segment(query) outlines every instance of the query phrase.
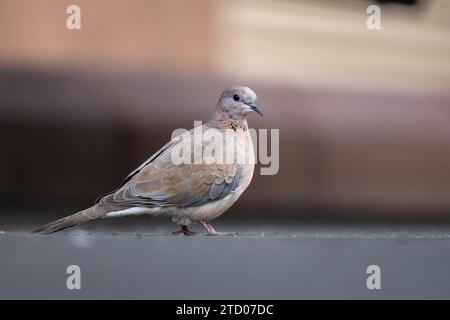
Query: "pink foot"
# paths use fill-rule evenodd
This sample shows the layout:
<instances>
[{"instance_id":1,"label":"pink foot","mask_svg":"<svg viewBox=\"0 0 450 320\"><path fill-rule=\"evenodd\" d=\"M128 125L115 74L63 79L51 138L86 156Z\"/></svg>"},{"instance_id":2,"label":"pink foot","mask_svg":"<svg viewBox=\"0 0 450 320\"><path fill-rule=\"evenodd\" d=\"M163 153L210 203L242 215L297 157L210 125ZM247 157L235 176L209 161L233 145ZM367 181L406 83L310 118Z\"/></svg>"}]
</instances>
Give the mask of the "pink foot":
<instances>
[{"instance_id":1,"label":"pink foot","mask_svg":"<svg viewBox=\"0 0 450 320\"><path fill-rule=\"evenodd\" d=\"M237 233L229 233L217 232L211 224L206 221L203 220L199 222L203 225L202 226L208 231L203 235L213 236L226 235L237 235Z\"/></svg>"},{"instance_id":2,"label":"pink foot","mask_svg":"<svg viewBox=\"0 0 450 320\"><path fill-rule=\"evenodd\" d=\"M182 234L188 236L196 235L196 233L192 231L190 231L186 225L182 225L180 230L173 232L172 235L177 235L175 236L182 235Z\"/></svg>"}]
</instances>

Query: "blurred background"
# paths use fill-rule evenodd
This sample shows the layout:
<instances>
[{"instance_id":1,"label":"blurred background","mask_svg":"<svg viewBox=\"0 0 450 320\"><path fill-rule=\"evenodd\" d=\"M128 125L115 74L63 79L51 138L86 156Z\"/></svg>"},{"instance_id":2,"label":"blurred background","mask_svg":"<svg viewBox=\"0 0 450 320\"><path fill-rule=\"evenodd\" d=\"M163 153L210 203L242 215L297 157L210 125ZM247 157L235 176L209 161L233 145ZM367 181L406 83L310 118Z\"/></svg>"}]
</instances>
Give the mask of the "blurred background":
<instances>
[{"instance_id":1,"label":"blurred background","mask_svg":"<svg viewBox=\"0 0 450 320\"><path fill-rule=\"evenodd\" d=\"M306 219L394 221L450 221L450 1L442 0L403 1L327 0L247 0L243 1L195 0L96 0L0 0L0 184L1 218L8 217L14 221L49 213L56 218L89 206L99 196L114 189L124 177L167 141L175 128L191 128L194 120L207 120L223 88L232 84L243 84L255 89L265 118L250 116L249 123L254 128L280 129L280 170L276 176L261 176L258 169L248 190L227 215L234 218L289 217L302 221ZM381 30L368 30L366 7L377 3L381 8ZM66 7L76 3L81 9L81 30L68 30Z\"/></svg>"}]
</instances>

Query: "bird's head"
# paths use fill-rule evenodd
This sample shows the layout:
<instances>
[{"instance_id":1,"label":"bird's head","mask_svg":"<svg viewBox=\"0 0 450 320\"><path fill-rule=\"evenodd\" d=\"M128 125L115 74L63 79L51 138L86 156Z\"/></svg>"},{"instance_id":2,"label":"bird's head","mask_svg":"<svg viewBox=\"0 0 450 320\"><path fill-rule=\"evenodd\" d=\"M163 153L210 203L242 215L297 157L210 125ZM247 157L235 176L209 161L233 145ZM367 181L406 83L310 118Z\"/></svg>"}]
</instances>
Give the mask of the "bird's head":
<instances>
[{"instance_id":1,"label":"bird's head","mask_svg":"<svg viewBox=\"0 0 450 320\"><path fill-rule=\"evenodd\" d=\"M262 110L257 106L256 101L257 96L250 88L243 86L233 86L224 90L219 99L216 108L218 112L224 113L229 115L233 117L243 117L243 118L253 111L263 116Z\"/></svg>"}]
</instances>

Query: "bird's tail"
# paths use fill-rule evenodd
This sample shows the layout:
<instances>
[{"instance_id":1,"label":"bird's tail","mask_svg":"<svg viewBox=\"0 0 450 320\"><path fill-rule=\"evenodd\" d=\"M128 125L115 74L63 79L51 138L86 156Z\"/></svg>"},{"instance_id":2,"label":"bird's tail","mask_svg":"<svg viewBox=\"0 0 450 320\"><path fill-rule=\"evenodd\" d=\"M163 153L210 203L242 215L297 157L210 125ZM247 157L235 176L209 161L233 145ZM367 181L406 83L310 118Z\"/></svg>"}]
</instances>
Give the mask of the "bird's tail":
<instances>
[{"instance_id":1,"label":"bird's tail","mask_svg":"<svg viewBox=\"0 0 450 320\"><path fill-rule=\"evenodd\" d=\"M97 204L84 210L66 217L49 223L33 231L33 233L48 234L52 233L75 226L85 222L103 217L109 210L106 209L104 205Z\"/></svg>"}]
</instances>

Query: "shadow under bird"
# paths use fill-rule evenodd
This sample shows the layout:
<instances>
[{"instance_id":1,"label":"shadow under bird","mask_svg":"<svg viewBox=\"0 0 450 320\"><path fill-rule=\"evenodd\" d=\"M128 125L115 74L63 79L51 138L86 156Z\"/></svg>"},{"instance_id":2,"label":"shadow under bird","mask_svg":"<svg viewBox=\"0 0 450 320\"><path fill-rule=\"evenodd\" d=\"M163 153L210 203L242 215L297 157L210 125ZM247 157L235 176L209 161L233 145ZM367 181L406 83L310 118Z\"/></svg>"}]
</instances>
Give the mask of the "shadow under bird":
<instances>
[{"instance_id":1,"label":"shadow under bird","mask_svg":"<svg viewBox=\"0 0 450 320\"><path fill-rule=\"evenodd\" d=\"M160 215L169 218L182 227L173 234L194 235L187 227L193 223L199 222L205 227L207 235L220 235L209 222L222 214L233 205L249 185L253 175L255 159L251 136L249 132L246 117L251 111L262 115L262 111L256 104L256 95L250 88L243 86L235 86L225 89L219 99L212 117L201 128L202 135L195 128L182 135L175 137L136 169L130 173L116 190L98 199L92 207L45 225L33 232L46 234L56 232L94 219L120 217L131 215ZM185 161L177 164L173 160L173 153L182 150L191 150L188 158L194 159L196 146L199 146L201 155L213 143L217 143L217 137L222 140L225 156L230 156L231 161L206 161ZM204 132L214 131L213 139Z\"/></svg>"}]
</instances>

